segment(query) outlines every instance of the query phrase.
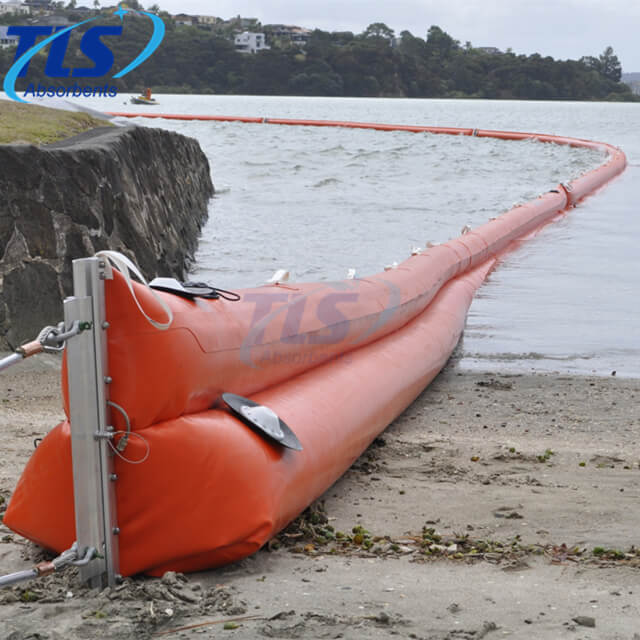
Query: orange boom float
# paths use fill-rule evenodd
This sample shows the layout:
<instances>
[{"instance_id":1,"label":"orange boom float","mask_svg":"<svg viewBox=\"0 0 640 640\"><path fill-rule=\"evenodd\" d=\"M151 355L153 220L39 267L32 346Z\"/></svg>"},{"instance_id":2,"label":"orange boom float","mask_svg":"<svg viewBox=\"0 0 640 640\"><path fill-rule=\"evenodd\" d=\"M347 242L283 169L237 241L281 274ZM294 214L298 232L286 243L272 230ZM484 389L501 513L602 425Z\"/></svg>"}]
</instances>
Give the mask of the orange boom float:
<instances>
[{"instance_id":1,"label":"orange boom float","mask_svg":"<svg viewBox=\"0 0 640 640\"><path fill-rule=\"evenodd\" d=\"M123 441L126 458L115 458L120 567L122 576L143 572L159 575L168 570L191 571L228 563L254 552L332 485L382 430L407 407L442 368L459 339L473 295L501 253L625 169L625 154L610 145L545 135L355 123L236 118L241 121L321 126L339 126L528 139L593 148L609 153L607 161L597 169L444 244L420 250L396 268L369 277L330 283L271 285L240 291L240 300L184 298L132 282L124 266L105 282L109 390L114 428L136 435ZM20 534L58 552L69 547L75 537L70 427L68 420L52 430L36 450L19 481L4 518L5 524ZM239 409L267 432L267 436L251 429L221 401L224 392L250 397ZM302 450L283 447L275 433L286 436L286 424L294 430ZM63 374L63 393L68 416L67 378ZM230 120L234 117L183 116L187 118ZM103 259L123 264L107 253Z\"/></svg>"}]
</instances>

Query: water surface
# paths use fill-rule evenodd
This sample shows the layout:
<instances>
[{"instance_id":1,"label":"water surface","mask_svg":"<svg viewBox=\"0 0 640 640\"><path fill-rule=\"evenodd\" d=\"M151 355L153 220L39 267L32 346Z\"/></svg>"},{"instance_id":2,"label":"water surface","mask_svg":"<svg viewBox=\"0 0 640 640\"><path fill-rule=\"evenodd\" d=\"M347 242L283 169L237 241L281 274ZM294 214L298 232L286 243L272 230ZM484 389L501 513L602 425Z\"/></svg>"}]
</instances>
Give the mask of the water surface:
<instances>
[{"instance_id":1,"label":"water surface","mask_svg":"<svg viewBox=\"0 0 640 640\"><path fill-rule=\"evenodd\" d=\"M465 224L474 226L598 165L603 158L596 152L528 141L519 142L426 134L230 123L139 121L141 125L160 126L197 138L208 156L217 193L211 203L209 221L203 232L193 276L229 288L264 283L277 268L287 268L297 280L341 279L351 267L363 276L408 257L411 247L456 237ZM599 140L622 146L631 165L623 175L506 257L480 290L469 312L467 327L459 350L460 366L490 370L552 371L640 376L639 219L636 210L640 155L640 104L536 102L214 96L157 96L163 112L350 120L543 132ZM102 110L144 110L149 108L95 99L90 104Z\"/></svg>"}]
</instances>

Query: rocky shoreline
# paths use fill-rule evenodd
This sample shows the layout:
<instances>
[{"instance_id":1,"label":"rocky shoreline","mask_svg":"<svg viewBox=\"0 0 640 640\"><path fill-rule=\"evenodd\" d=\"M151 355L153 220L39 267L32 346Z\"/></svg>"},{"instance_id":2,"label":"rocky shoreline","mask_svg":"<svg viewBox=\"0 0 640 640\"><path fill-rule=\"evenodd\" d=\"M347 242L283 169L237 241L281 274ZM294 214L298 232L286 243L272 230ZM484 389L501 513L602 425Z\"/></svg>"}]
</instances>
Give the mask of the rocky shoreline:
<instances>
[{"instance_id":1,"label":"rocky shoreline","mask_svg":"<svg viewBox=\"0 0 640 640\"><path fill-rule=\"evenodd\" d=\"M639 640L640 620L638 589L640 514L635 506L640 495L640 380L552 375L506 375L463 372L451 362L429 388L388 428L324 497L264 550L230 567L184 576L168 573L162 580L138 577L100 593L82 588L70 572L0 591L0 636L13 639L148 638L154 637L379 638L395 637L446 640L489 638L578 638ZM0 425L5 441L5 454L0 461L0 496L7 500L37 438L43 436L61 417L58 383L59 361L51 355L20 364L0 378ZM0 527L0 574L27 568L43 556L41 549Z\"/></svg>"}]
</instances>

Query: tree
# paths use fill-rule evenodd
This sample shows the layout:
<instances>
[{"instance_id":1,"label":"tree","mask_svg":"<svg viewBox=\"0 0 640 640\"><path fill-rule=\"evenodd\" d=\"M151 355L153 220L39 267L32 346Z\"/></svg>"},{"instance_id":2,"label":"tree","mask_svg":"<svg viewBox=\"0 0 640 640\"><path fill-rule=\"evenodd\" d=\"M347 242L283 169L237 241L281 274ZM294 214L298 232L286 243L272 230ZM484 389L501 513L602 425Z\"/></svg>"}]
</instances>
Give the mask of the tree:
<instances>
[{"instance_id":1,"label":"tree","mask_svg":"<svg viewBox=\"0 0 640 640\"><path fill-rule=\"evenodd\" d=\"M611 46L608 46L602 54L598 58L591 56L581 57L580 62L589 68L594 70L608 79L614 82L619 82L621 78L621 65Z\"/></svg>"},{"instance_id":2,"label":"tree","mask_svg":"<svg viewBox=\"0 0 640 640\"><path fill-rule=\"evenodd\" d=\"M379 23L373 23L368 26L363 33L363 38L383 38L387 40L393 39L394 35L394 30L388 27L386 24L378 22Z\"/></svg>"},{"instance_id":3,"label":"tree","mask_svg":"<svg viewBox=\"0 0 640 640\"><path fill-rule=\"evenodd\" d=\"M167 32L162 45L140 68L117 80L118 91L134 91L152 85L157 91L210 93L302 95L446 97L475 97L519 99L635 100L629 88L615 80L621 72L620 64L610 46L598 57L561 61L538 55L492 54L459 43L437 26L430 27L427 41L406 31L400 32L394 47L389 46L393 31L382 23L373 23L362 33L313 31L302 55L295 49L265 51L255 55L242 55L235 50L231 29L212 32L190 27L176 29L170 14L160 11ZM127 23L127 38L111 38L108 44L114 55L114 68L123 69L142 50L151 37L153 26L149 20L132 20ZM44 83L47 57L34 56L28 77L17 79L16 86L19 91L40 80ZM87 61L79 46L81 35L74 32L65 57L65 67L74 68L86 66ZM0 50L0 76L4 76L13 63L15 49ZM24 16L2 14L0 24L22 24ZM102 19L110 25L120 25L120 17L105 14ZM122 0L123 6L140 7L139 0ZM111 82L110 76L94 83ZM57 0L63 7L71 0Z\"/></svg>"},{"instance_id":4,"label":"tree","mask_svg":"<svg viewBox=\"0 0 640 640\"><path fill-rule=\"evenodd\" d=\"M590 69L592 69L601 74L601 64L599 59L595 57L591 56L584 56L580 58L580 62Z\"/></svg>"},{"instance_id":5,"label":"tree","mask_svg":"<svg viewBox=\"0 0 640 640\"><path fill-rule=\"evenodd\" d=\"M455 50L459 49L459 42L455 40L448 34L436 25L432 25L428 31L426 43L427 52L430 54L443 59L449 57Z\"/></svg>"},{"instance_id":6,"label":"tree","mask_svg":"<svg viewBox=\"0 0 640 640\"><path fill-rule=\"evenodd\" d=\"M608 46L603 53L599 56L599 60L601 67L601 73L609 79L615 82L619 82L621 78L622 70L618 57L614 54L612 46Z\"/></svg>"},{"instance_id":7,"label":"tree","mask_svg":"<svg viewBox=\"0 0 640 640\"><path fill-rule=\"evenodd\" d=\"M399 45L399 51L404 55L410 58L420 58L424 57L425 49L425 42L420 38L414 36L407 30L403 30L400 35L401 39Z\"/></svg>"}]
</instances>

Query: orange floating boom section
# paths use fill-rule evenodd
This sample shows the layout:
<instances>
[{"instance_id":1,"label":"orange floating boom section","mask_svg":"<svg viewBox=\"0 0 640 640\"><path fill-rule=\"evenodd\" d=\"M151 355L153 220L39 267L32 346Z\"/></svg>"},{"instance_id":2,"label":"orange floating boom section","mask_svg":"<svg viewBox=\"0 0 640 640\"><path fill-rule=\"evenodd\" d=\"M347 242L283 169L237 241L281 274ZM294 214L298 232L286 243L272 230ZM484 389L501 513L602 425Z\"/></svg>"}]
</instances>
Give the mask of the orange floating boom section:
<instances>
[{"instance_id":1,"label":"orange floating boom section","mask_svg":"<svg viewBox=\"0 0 640 640\"><path fill-rule=\"evenodd\" d=\"M139 310L162 323L166 311L147 287L129 281L117 270L105 283L110 399L126 412L135 435L126 446L125 459L142 460L148 444L148 459L138 466L116 458L118 519L122 575L196 570L231 562L252 553L332 485L369 444L424 388L446 361L461 335L470 301L498 257L624 169L625 154L611 145L555 136L483 130L305 120L143 114L147 117L229 121L287 125L330 126L452 134L519 140L530 139L595 149L609 154L601 166L447 243L418 251L396 268L364 278L335 282L276 284L240 291L241 300L186 300L167 293L156 293L173 314L171 326L163 332L151 326ZM3 522L20 534L59 552L75 540L69 426L67 421L54 429L37 448L23 473L6 512ZM303 446L303 452L293 452L260 437L219 405L222 392L233 392L269 407L294 429ZM124 428L119 411L111 416L117 429Z\"/></svg>"},{"instance_id":2,"label":"orange floating boom section","mask_svg":"<svg viewBox=\"0 0 640 640\"><path fill-rule=\"evenodd\" d=\"M304 450L298 453L269 443L244 426L226 410L209 410L158 423L137 432L149 445L149 459L139 466L116 459L121 574L128 576L142 571L159 576L168 570L191 571L221 565L252 554L325 491L348 469L377 435L409 405L442 368L459 339L473 295L493 265L492 260L447 284L428 308L407 326L383 339L251 397L269 407L294 428ZM3 521L15 531L50 549L68 548L75 538L69 425L66 421L49 433L30 458ZM126 456L132 460L142 460L147 446L136 437L127 445Z\"/></svg>"}]
</instances>

